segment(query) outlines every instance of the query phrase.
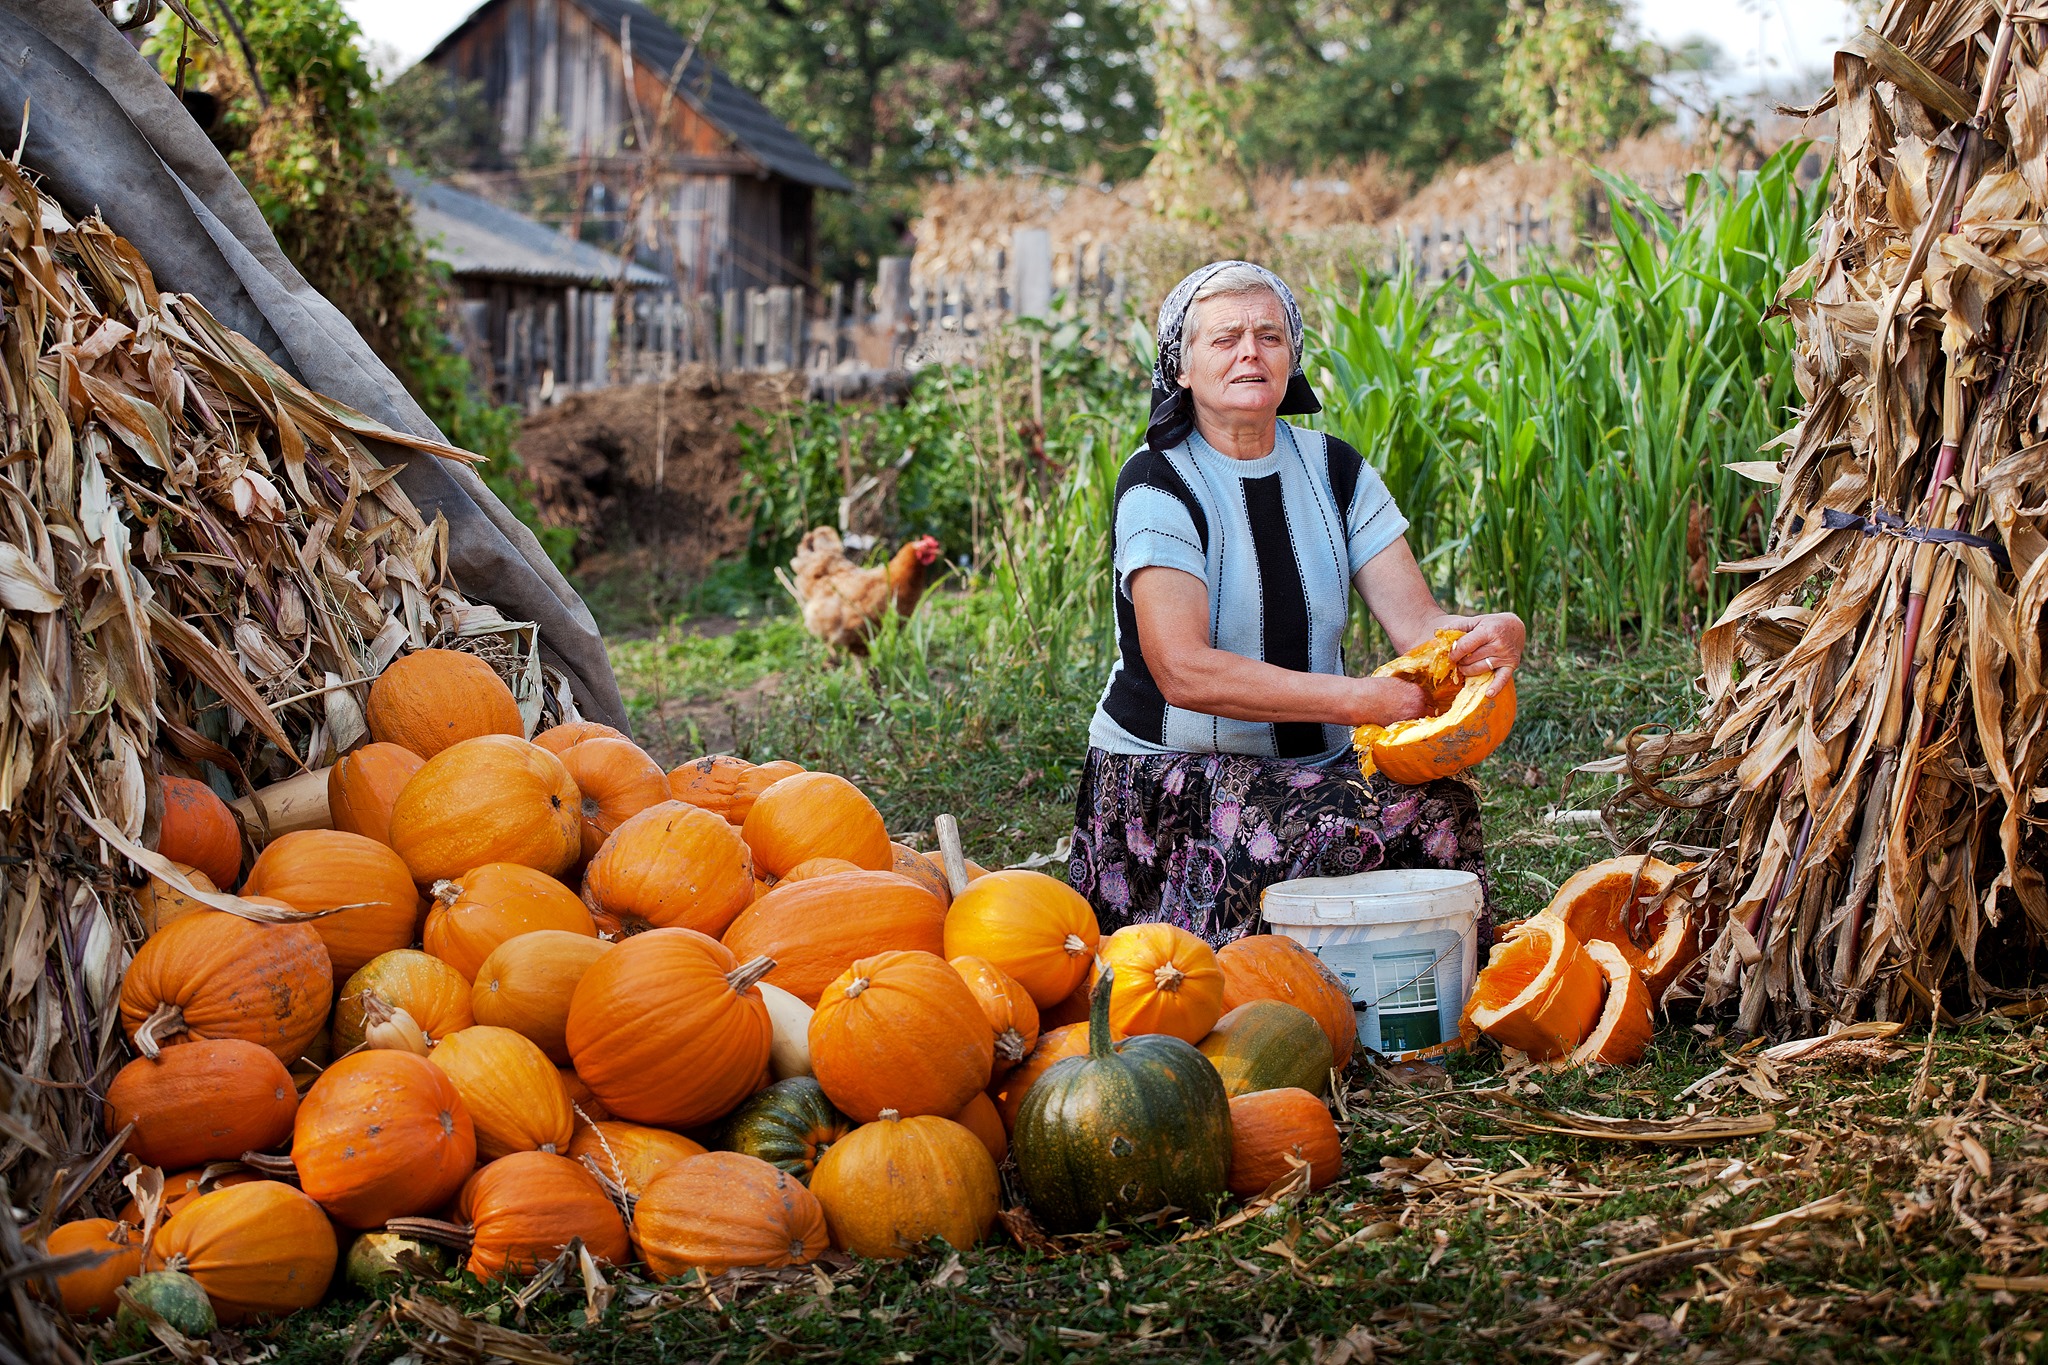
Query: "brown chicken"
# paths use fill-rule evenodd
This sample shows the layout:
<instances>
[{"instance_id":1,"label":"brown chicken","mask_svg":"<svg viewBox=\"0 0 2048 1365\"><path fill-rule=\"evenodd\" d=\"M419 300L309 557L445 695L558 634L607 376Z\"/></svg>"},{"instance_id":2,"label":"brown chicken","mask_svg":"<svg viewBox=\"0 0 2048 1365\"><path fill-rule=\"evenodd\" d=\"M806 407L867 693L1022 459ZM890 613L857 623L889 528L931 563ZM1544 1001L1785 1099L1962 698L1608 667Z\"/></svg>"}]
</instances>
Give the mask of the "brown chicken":
<instances>
[{"instance_id":1,"label":"brown chicken","mask_svg":"<svg viewBox=\"0 0 2048 1365\"><path fill-rule=\"evenodd\" d=\"M806 534L792 562L794 589L807 631L829 645L862 654L885 613L892 609L905 618L914 610L925 589L928 570L943 555L939 542L928 534L901 547L884 567L859 567L847 555L840 537L832 528L820 526Z\"/></svg>"}]
</instances>

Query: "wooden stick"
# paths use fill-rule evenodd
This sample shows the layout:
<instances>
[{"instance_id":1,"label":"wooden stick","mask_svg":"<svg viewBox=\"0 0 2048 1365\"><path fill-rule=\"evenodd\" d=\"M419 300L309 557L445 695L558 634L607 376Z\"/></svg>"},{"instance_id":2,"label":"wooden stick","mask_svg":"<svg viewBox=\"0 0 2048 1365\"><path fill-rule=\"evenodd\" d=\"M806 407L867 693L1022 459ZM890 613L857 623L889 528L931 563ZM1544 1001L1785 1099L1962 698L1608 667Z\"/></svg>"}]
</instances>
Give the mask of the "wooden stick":
<instances>
[{"instance_id":1,"label":"wooden stick","mask_svg":"<svg viewBox=\"0 0 2048 1365\"><path fill-rule=\"evenodd\" d=\"M327 792L328 768L321 768L269 785L230 803L257 838L259 846L284 834L303 830L333 828Z\"/></svg>"},{"instance_id":2,"label":"wooden stick","mask_svg":"<svg viewBox=\"0 0 2048 1365\"><path fill-rule=\"evenodd\" d=\"M952 895L957 897L965 893L969 884L961 836L957 820L949 813L942 813L935 819L935 830L940 846L943 866Z\"/></svg>"}]
</instances>

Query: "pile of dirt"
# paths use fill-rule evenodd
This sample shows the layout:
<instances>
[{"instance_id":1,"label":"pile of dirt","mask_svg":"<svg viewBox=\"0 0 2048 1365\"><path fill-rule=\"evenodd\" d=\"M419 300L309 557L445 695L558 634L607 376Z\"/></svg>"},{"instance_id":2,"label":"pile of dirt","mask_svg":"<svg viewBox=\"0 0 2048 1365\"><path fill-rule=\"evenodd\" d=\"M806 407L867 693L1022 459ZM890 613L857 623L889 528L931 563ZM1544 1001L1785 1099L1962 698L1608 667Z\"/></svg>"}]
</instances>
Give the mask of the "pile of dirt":
<instances>
[{"instance_id":1,"label":"pile of dirt","mask_svg":"<svg viewBox=\"0 0 2048 1365\"><path fill-rule=\"evenodd\" d=\"M718 374L705 367L689 367L667 383L626 386L570 396L528 420L516 444L543 522L578 532L578 560L628 558L654 551L668 572L691 577L744 547L748 528L730 509L739 485L740 423L760 424L759 413L781 411L803 400L802 374Z\"/></svg>"}]
</instances>

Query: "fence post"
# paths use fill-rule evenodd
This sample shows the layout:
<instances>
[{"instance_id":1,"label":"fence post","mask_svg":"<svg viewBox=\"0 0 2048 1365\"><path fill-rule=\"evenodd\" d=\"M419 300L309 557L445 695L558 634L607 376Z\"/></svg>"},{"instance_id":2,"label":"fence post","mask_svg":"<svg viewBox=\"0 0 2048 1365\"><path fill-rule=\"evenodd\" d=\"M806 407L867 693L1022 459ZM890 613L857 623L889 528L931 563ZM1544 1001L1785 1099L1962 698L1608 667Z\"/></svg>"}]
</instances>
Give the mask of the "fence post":
<instances>
[{"instance_id":1,"label":"fence post","mask_svg":"<svg viewBox=\"0 0 2048 1365\"><path fill-rule=\"evenodd\" d=\"M735 370L743 368L744 353L743 334L746 320L743 313L743 295L737 287L729 287L723 293L720 346L724 370Z\"/></svg>"},{"instance_id":2,"label":"fence post","mask_svg":"<svg viewBox=\"0 0 2048 1365\"><path fill-rule=\"evenodd\" d=\"M1011 292L1011 314L1017 318L1045 319L1050 311L1052 292L1052 253L1049 229L1041 228L1018 228L1013 232L1011 252L1012 275Z\"/></svg>"}]
</instances>

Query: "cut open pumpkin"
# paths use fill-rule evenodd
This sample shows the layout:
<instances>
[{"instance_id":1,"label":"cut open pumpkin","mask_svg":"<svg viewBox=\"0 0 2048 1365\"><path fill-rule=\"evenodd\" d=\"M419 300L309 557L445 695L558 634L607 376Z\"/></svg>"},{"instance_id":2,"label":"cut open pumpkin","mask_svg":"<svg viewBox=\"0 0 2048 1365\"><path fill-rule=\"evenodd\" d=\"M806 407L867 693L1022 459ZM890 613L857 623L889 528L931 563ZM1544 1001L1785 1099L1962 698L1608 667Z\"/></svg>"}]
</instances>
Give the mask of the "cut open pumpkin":
<instances>
[{"instance_id":1,"label":"cut open pumpkin","mask_svg":"<svg viewBox=\"0 0 2048 1365\"><path fill-rule=\"evenodd\" d=\"M1486 967L1477 976L1467 1007L1467 1018L1474 1028L1541 1061L1570 1055L1588 1035L1601 1012L1604 986L1602 970L1562 919L1545 912L1524 921L1515 934L1494 947Z\"/></svg>"},{"instance_id":2,"label":"cut open pumpkin","mask_svg":"<svg viewBox=\"0 0 2048 1365\"><path fill-rule=\"evenodd\" d=\"M1562 920L1583 944L1598 940L1612 944L1643 976L1653 1010L1669 987L1699 958L1699 924L1690 902L1676 894L1667 894L1685 869L1652 857L1633 855L1600 861L1575 874L1562 885L1544 912Z\"/></svg>"},{"instance_id":3,"label":"cut open pumpkin","mask_svg":"<svg viewBox=\"0 0 2048 1365\"><path fill-rule=\"evenodd\" d=\"M1463 631L1441 629L1428 641L1375 670L1373 676L1397 678L1418 685L1426 695L1427 715L1386 726L1363 724L1354 731L1354 745L1366 777L1380 771L1395 782L1413 786L1454 774L1482 761L1508 737L1516 717L1516 698L1512 676L1497 695L1487 695L1494 675L1490 672L1464 677L1449 653Z\"/></svg>"},{"instance_id":4,"label":"cut open pumpkin","mask_svg":"<svg viewBox=\"0 0 2048 1365\"><path fill-rule=\"evenodd\" d=\"M1632 1065L1641 1059L1652 1033L1652 1009L1650 992L1642 974L1614 944L1598 939L1585 943L1585 952L1605 976L1605 1002L1590 1033L1571 1055L1570 1063L1576 1067L1591 1064Z\"/></svg>"}]
</instances>

